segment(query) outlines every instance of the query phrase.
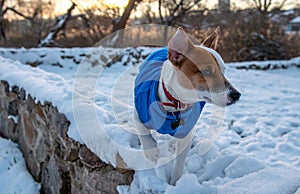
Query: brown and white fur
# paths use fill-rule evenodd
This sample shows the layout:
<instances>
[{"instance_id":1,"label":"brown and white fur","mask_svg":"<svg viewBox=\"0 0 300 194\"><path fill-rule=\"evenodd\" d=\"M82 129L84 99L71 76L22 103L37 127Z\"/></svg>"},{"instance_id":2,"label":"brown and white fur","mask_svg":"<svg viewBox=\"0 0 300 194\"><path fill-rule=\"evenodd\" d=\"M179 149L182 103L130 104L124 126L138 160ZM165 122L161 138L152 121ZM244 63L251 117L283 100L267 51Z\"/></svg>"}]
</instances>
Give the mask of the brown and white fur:
<instances>
[{"instance_id":1,"label":"brown and white fur","mask_svg":"<svg viewBox=\"0 0 300 194\"><path fill-rule=\"evenodd\" d=\"M204 41L201 45L194 45L182 28L178 28L178 30L170 40L168 44L168 60L164 62L161 73L161 76L158 91L158 96L161 102L165 102L169 101L165 94L162 84L162 80L163 80L169 93L182 102L188 104L193 104L197 102L202 101L224 107L233 104L239 100L240 94L224 76L224 68L212 53L212 49L216 49L218 41L218 37L219 27L209 36ZM185 159L189 150L192 137L191 132L185 138L176 140L176 153L178 156L175 160L173 170L171 177L170 184L175 185L176 181L182 176ZM140 136L139 136L145 155L150 159L154 161L158 159L159 152L156 142L147 129L140 123L138 127ZM174 112L179 110L172 107L165 106L165 109L170 112ZM138 119L137 114L135 119Z\"/></svg>"}]
</instances>

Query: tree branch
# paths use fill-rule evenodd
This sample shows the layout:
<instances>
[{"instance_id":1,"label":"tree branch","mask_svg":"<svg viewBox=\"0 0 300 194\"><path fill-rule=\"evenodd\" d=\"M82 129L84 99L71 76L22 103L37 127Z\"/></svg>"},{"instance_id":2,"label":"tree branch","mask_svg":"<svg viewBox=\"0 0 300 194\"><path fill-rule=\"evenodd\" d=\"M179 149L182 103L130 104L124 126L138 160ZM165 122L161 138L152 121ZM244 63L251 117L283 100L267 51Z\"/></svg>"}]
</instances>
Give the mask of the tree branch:
<instances>
[{"instance_id":1,"label":"tree branch","mask_svg":"<svg viewBox=\"0 0 300 194\"><path fill-rule=\"evenodd\" d=\"M20 16L24 18L24 19L31 20L32 18L33 17L26 16L20 12L11 7L7 7L3 12L3 16L7 11L11 11Z\"/></svg>"},{"instance_id":2,"label":"tree branch","mask_svg":"<svg viewBox=\"0 0 300 194\"><path fill-rule=\"evenodd\" d=\"M59 31L61 31L65 26L66 22L70 19L71 15L71 14L73 10L76 6L76 5L74 2L71 7L68 9L66 14L62 16L58 17L56 24L53 26L47 36L42 40L38 46L38 47L42 47L49 46L53 43Z\"/></svg>"},{"instance_id":3,"label":"tree branch","mask_svg":"<svg viewBox=\"0 0 300 194\"><path fill-rule=\"evenodd\" d=\"M173 14L172 14L167 18L166 23L167 25L171 25L171 22L180 18L187 14L190 10L194 8L200 1L200 0L193 1L193 4L186 8L185 9L183 4L184 0L181 0L177 5L175 9L173 10ZM176 14L176 13L180 7L181 9L181 11Z\"/></svg>"},{"instance_id":4,"label":"tree branch","mask_svg":"<svg viewBox=\"0 0 300 194\"><path fill-rule=\"evenodd\" d=\"M267 12L268 12L268 10L272 3L272 0L269 0L267 4L267 0L265 0L264 5L264 11Z\"/></svg>"},{"instance_id":5,"label":"tree branch","mask_svg":"<svg viewBox=\"0 0 300 194\"><path fill-rule=\"evenodd\" d=\"M260 11L262 11L262 0L258 0L259 8Z\"/></svg>"},{"instance_id":6,"label":"tree branch","mask_svg":"<svg viewBox=\"0 0 300 194\"><path fill-rule=\"evenodd\" d=\"M5 0L1 0L0 3L0 10L2 11L4 6Z\"/></svg>"},{"instance_id":7,"label":"tree branch","mask_svg":"<svg viewBox=\"0 0 300 194\"><path fill-rule=\"evenodd\" d=\"M162 0L158 0L158 5L159 7L158 8L160 19L163 25L164 23L165 25L165 21L162 15L161 7L162 5Z\"/></svg>"},{"instance_id":8,"label":"tree branch","mask_svg":"<svg viewBox=\"0 0 300 194\"><path fill-rule=\"evenodd\" d=\"M180 1L176 6L174 10L172 11L171 16L174 16L177 11L180 7L181 6L182 6L184 0L180 0Z\"/></svg>"},{"instance_id":9,"label":"tree branch","mask_svg":"<svg viewBox=\"0 0 300 194\"><path fill-rule=\"evenodd\" d=\"M287 1L288 0L282 0L281 4L276 8L281 9L282 9L282 8L285 4Z\"/></svg>"}]
</instances>

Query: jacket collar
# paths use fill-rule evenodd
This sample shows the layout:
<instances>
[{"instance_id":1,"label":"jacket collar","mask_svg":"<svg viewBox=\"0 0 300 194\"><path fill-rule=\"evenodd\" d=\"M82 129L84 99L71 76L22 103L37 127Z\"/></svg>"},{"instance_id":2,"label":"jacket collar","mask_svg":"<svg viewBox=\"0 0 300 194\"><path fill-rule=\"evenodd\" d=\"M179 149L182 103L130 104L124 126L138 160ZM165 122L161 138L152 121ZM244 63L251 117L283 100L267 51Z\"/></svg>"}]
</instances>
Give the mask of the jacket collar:
<instances>
[{"instance_id":1,"label":"jacket collar","mask_svg":"<svg viewBox=\"0 0 300 194\"><path fill-rule=\"evenodd\" d=\"M184 110L188 107L192 106L193 105L184 103L177 99L173 96L170 93L167 89L163 80L162 81L162 87L165 95L169 101L167 102L160 102L162 105L175 108L176 111L180 110Z\"/></svg>"}]
</instances>

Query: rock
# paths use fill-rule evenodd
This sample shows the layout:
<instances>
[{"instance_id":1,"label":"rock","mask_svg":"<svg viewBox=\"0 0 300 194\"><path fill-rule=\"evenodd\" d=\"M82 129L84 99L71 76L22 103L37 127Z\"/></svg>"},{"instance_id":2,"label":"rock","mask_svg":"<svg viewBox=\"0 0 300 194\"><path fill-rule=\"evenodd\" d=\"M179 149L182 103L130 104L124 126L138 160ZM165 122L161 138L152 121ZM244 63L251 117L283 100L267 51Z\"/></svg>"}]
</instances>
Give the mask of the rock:
<instances>
[{"instance_id":1,"label":"rock","mask_svg":"<svg viewBox=\"0 0 300 194\"><path fill-rule=\"evenodd\" d=\"M80 147L79 154L79 158L80 158L82 163L90 168L94 169L104 167L106 164L103 162L92 152L84 145Z\"/></svg>"},{"instance_id":2,"label":"rock","mask_svg":"<svg viewBox=\"0 0 300 194\"><path fill-rule=\"evenodd\" d=\"M42 183L42 189L41 193L117 193L116 186L130 184L133 179L134 172L130 170L116 169L112 166L103 162L92 152L85 146L68 137L67 133L70 123L65 116L58 111L50 102L45 102L44 105L35 102L34 98L29 95L21 88L14 86L10 89L9 84L5 81L0 81L0 135L6 138L12 139L13 141L18 143L26 161L28 169L36 181ZM8 115L17 116L19 122L15 123Z\"/></svg>"}]
</instances>

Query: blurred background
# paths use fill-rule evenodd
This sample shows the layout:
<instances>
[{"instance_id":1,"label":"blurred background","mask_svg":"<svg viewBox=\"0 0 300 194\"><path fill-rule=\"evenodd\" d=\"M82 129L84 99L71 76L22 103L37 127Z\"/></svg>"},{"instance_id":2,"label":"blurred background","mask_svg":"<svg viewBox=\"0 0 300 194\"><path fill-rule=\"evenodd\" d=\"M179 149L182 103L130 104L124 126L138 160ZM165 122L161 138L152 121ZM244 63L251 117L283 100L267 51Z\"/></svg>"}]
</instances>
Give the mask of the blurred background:
<instances>
[{"instance_id":1,"label":"blurred background","mask_svg":"<svg viewBox=\"0 0 300 194\"><path fill-rule=\"evenodd\" d=\"M220 41L218 49L226 62L233 61L268 60L288 59L300 55L300 2L291 0L173 0L59 0L0 0L0 47L7 47L89 47L94 45L100 40L111 33L124 28L140 24L159 24L176 27L181 26L189 33L201 41L217 26L221 26ZM146 28L141 29L127 36L121 36L120 42L124 39L137 42L144 38L153 39L166 36L160 32L150 30Z\"/></svg>"}]
</instances>

